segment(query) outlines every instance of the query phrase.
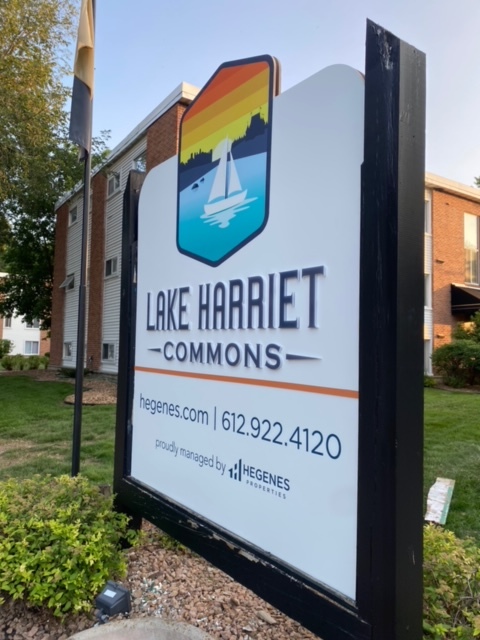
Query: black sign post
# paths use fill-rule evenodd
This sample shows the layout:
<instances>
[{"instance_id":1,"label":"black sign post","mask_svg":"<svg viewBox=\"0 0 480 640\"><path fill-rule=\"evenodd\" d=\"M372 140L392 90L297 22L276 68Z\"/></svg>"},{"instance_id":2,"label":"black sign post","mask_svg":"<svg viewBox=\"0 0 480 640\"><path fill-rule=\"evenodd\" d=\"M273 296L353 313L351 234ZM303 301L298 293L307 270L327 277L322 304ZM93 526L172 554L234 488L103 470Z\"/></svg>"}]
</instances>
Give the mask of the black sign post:
<instances>
[{"instance_id":1,"label":"black sign post","mask_svg":"<svg viewBox=\"0 0 480 640\"><path fill-rule=\"evenodd\" d=\"M367 27L365 121L365 151L362 172L362 207L360 297L359 474L359 548L370 552L358 554L357 582L358 608L372 624L372 638L418 639L422 637L422 600L423 374L424 269L425 55L370 22Z\"/></svg>"},{"instance_id":2,"label":"black sign post","mask_svg":"<svg viewBox=\"0 0 480 640\"><path fill-rule=\"evenodd\" d=\"M362 169L360 276L359 442L357 566L357 587L354 601L312 580L269 554L163 496L131 477L132 410L136 295L136 218L142 177L133 172L128 184L124 202L124 243L122 269L122 298L119 377L114 489L119 509L153 522L325 640L422 640L422 528L423 390L423 266L425 98L425 55L373 23L368 21L366 45L364 162Z\"/></svg>"}]
</instances>

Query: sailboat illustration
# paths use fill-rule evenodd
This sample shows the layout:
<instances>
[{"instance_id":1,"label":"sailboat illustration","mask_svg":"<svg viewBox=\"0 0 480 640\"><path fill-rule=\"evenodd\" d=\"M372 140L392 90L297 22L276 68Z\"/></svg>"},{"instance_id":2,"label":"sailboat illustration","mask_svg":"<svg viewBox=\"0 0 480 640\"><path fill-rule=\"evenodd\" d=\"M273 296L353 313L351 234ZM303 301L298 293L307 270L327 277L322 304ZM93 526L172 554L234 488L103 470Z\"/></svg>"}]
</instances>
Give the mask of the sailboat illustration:
<instances>
[{"instance_id":1,"label":"sailboat illustration","mask_svg":"<svg viewBox=\"0 0 480 640\"><path fill-rule=\"evenodd\" d=\"M208 202L204 205L205 216L210 216L239 205L246 199L247 191L242 189L231 151L232 142L227 138L217 145L212 154L212 161L220 160L219 162L211 190Z\"/></svg>"}]
</instances>

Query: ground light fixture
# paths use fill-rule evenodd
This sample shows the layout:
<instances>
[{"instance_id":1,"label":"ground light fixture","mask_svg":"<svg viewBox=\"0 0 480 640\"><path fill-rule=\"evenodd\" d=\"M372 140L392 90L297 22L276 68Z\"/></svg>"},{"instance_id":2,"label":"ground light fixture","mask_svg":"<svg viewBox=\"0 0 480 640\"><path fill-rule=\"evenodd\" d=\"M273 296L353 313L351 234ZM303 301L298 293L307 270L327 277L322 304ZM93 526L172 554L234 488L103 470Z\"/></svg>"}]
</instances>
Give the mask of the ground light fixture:
<instances>
[{"instance_id":1,"label":"ground light fixture","mask_svg":"<svg viewBox=\"0 0 480 640\"><path fill-rule=\"evenodd\" d=\"M131 611L131 603L130 592L125 588L117 584L112 581L108 581L100 594L95 601L97 612L96 616L101 624L108 622L109 618L120 613L127 614Z\"/></svg>"}]
</instances>

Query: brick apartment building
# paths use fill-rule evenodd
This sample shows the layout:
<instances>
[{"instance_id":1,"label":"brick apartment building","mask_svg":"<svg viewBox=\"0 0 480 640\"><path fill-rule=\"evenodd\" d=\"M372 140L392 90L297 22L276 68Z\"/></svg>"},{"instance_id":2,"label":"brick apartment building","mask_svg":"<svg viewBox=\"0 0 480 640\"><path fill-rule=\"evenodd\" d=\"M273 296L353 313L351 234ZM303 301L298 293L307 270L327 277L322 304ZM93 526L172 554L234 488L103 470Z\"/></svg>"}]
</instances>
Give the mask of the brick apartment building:
<instances>
[{"instance_id":1,"label":"brick apartment building","mask_svg":"<svg viewBox=\"0 0 480 640\"><path fill-rule=\"evenodd\" d=\"M14 355L18 354L27 356L32 355L38 355L42 356L50 351L50 339L47 331L41 330L39 320L35 320L30 323L26 322L22 316L12 316L2 317L0 314L0 340L4 339L9 340L12 344L12 349L11 353ZM8 273L0 273L0 279L8 277Z\"/></svg>"},{"instance_id":2,"label":"brick apartment building","mask_svg":"<svg viewBox=\"0 0 480 640\"><path fill-rule=\"evenodd\" d=\"M182 83L114 149L102 167L96 170L92 176L88 249L86 345L85 364L93 371L116 373L118 364L120 308L120 282L123 192L131 169L147 171L176 154L178 149L180 119L187 106L199 92L195 87ZM75 367L78 306L78 289L80 270L83 199L82 190L80 186L77 191L58 202L55 242L54 285L52 305L51 346L50 367Z\"/></svg>"},{"instance_id":3,"label":"brick apartment building","mask_svg":"<svg viewBox=\"0 0 480 640\"><path fill-rule=\"evenodd\" d=\"M479 245L480 241L480 190L430 174L426 174L425 209L425 371L431 373L430 357L433 350L439 346L451 340L452 331L458 323L468 322L473 314L480 309Z\"/></svg>"},{"instance_id":4,"label":"brick apartment building","mask_svg":"<svg viewBox=\"0 0 480 640\"><path fill-rule=\"evenodd\" d=\"M123 193L130 169L149 170L177 153L180 119L187 106L199 92L197 88L183 83L171 94L114 149L105 164L93 174L90 210L87 292L86 366L95 372L117 373L119 339L121 246ZM479 248L480 240L480 190L426 173L425 190L425 288L424 365L426 373L431 373L431 354L436 347L450 340L452 331L457 322L468 321L471 315L480 308ZM81 188L58 203L56 228L50 364L54 367L74 367L76 362L76 341L83 199Z\"/></svg>"}]
</instances>

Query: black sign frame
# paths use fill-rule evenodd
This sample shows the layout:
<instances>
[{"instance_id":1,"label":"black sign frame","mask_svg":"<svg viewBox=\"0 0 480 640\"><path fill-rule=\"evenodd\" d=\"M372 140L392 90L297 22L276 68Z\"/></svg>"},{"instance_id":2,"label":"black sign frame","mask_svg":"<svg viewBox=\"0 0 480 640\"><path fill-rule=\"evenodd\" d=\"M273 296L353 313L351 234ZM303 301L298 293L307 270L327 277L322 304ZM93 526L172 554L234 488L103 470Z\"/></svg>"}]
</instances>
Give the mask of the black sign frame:
<instances>
[{"instance_id":1,"label":"black sign frame","mask_svg":"<svg viewBox=\"0 0 480 640\"><path fill-rule=\"evenodd\" d=\"M218 526L194 514L131 477L130 470L132 432L133 370L135 358L136 271L138 197L144 175L133 171L130 175L124 198L120 340L114 484L117 508L131 514L137 521L146 518L315 633L328 640L422 640L423 458L423 291L425 128L425 54L368 20L366 43L364 162L362 168L360 271L359 439L357 567L357 597L355 602L321 585Z\"/></svg>"}]
</instances>

